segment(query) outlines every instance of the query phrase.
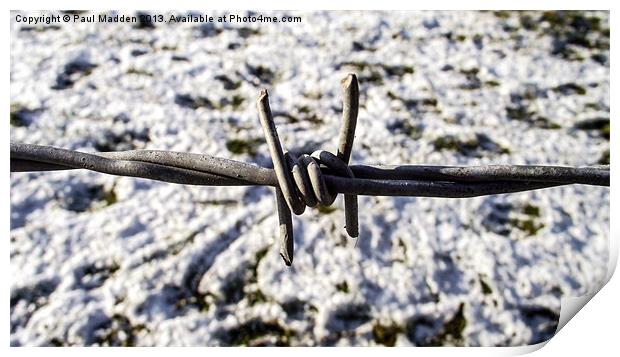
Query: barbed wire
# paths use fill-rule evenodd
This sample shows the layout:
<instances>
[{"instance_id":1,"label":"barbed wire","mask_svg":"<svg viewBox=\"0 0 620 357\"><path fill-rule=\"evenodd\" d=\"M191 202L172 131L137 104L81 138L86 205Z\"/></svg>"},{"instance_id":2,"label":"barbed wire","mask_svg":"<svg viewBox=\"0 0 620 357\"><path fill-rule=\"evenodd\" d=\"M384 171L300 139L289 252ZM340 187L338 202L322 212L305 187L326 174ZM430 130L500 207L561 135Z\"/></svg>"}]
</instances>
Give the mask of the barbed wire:
<instances>
[{"instance_id":1,"label":"barbed wire","mask_svg":"<svg viewBox=\"0 0 620 357\"><path fill-rule=\"evenodd\" d=\"M273 164L273 169L204 154L149 150L87 153L48 146L10 142L11 172L45 171L83 169L114 175L142 178L180 184L211 186L234 186L257 185L274 187L280 228L280 253L286 265L292 265L294 248L291 211L300 216L306 207L329 206L334 202L338 193L344 194L345 216L345 229L350 237L359 237L357 195L463 198L526 191L570 184L610 186L609 165L578 167L527 165L451 166L406 165L349 165L353 145L359 105L359 89L356 74L350 74L342 80L343 98L343 118L336 155L324 150L295 157L282 149L269 104L267 90L261 91L256 102L260 121Z\"/></svg>"}]
</instances>

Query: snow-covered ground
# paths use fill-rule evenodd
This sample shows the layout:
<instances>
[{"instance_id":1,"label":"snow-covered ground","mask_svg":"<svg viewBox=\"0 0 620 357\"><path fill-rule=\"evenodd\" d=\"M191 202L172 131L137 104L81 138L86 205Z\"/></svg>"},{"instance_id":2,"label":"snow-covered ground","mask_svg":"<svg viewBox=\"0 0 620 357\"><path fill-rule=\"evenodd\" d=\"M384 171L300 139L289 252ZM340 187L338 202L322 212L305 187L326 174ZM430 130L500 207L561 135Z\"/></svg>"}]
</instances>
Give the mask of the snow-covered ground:
<instances>
[{"instance_id":1,"label":"snow-covered ground","mask_svg":"<svg viewBox=\"0 0 620 357\"><path fill-rule=\"evenodd\" d=\"M524 345L550 338L557 324L561 297L580 295L592 289L605 277L609 234L609 188L576 185L516 194L460 199L360 197L360 237L357 244L345 234L342 196L331 209L310 209L294 220L296 252L293 268L284 267L276 246L278 227L272 191L263 187L193 187L79 171L11 174L11 345L394 345ZM151 149L205 153L266 166L271 165L253 101L261 88L268 88L282 145L295 153L336 148L341 106L340 79L352 71L360 78L360 109L352 163L488 164L492 163L582 165L602 163L609 159L609 13L427 12L334 12L294 13L303 19L297 24L218 23L146 24L74 24L28 25L15 22L11 14L11 140L88 151Z\"/></svg>"}]
</instances>

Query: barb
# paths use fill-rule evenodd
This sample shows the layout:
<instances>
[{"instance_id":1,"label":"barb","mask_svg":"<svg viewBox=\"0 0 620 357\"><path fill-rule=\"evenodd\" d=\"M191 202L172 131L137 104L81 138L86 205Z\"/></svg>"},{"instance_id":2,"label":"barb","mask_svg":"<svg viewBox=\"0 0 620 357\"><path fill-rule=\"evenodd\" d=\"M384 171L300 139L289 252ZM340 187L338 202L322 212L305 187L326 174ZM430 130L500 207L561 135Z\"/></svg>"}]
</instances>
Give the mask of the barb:
<instances>
[{"instance_id":1,"label":"barb","mask_svg":"<svg viewBox=\"0 0 620 357\"><path fill-rule=\"evenodd\" d=\"M277 211L280 223L280 254L287 266L293 263L294 242L291 212L298 215L303 213L306 206L332 205L338 193L344 193L346 230L350 237L358 237L358 216L357 195L461 198L526 191L570 184L582 184L602 186L610 186L609 165L582 167L543 166L537 165L445 166L409 165L394 166L374 165L348 165L352 153L359 103L359 92L356 75L350 74L342 81L343 97L343 121L336 155L322 150L295 158L282 149L269 105L267 90L261 91L257 100L259 118L275 169L265 168L250 164L203 154L148 150L116 152L86 153L48 146L18 143L10 143L11 172L42 171L85 169L115 175L142 178L180 184L215 186L261 185L274 187Z\"/></svg>"},{"instance_id":2,"label":"barb","mask_svg":"<svg viewBox=\"0 0 620 357\"><path fill-rule=\"evenodd\" d=\"M359 91L357 78L354 74L350 74L341 81L343 92L343 122L340 133L337 155L340 160L337 164L342 163L347 176L354 177L354 174L347 167L351 157L359 106ZM358 237L358 210L357 197L354 195L344 195L346 229L350 237Z\"/></svg>"}]
</instances>

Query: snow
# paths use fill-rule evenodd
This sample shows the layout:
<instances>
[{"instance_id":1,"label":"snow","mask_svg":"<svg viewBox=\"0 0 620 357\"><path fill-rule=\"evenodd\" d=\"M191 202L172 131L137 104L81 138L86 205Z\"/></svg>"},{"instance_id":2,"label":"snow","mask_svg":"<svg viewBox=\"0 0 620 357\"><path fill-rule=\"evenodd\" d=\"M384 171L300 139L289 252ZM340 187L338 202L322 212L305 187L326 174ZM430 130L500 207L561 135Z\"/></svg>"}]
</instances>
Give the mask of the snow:
<instances>
[{"instance_id":1,"label":"snow","mask_svg":"<svg viewBox=\"0 0 620 357\"><path fill-rule=\"evenodd\" d=\"M550 337L558 320L561 297L581 295L594 289L606 273L609 232L609 188L576 185L515 194L464 199L359 197L360 240L346 238L342 198L338 197L331 214L312 209L294 219L295 257L293 267L287 269L278 255L275 204L271 190L263 187L194 187L80 171L11 174L11 345L226 345L230 344L367 345L382 344L380 327L397 326L395 345L449 344L483 346L532 344ZM59 24L60 28L23 31L25 24L11 22L11 104L25 109L26 124L11 126L11 140L87 151L149 149L205 153L270 167L271 163L257 116L254 101L261 87L269 88L272 111L289 114L275 117L283 147L295 151L336 148L341 106L340 79L354 71L360 79L360 111L351 163L470 165L501 163L522 164L593 165L609 147L609 141L595 132L574 129L579 120L609 116L609 66L592 60L595 49L575 47L583 60L567 60L551 53L555 42L542 21L538 30L524 30L515 11L507 19L491 12L331 12L299 13L301 24L155 24L154 29L136 29L130 24ZM523 103L529 112L561 126L553 130L525 120L509 119L507 107ZM252 150L233 153L226 144L232 139L247 141ZM451 137L474 146L437 147L437 138ZM567 83L577 84L586 93L564 93L554 88ZM608 28L608 12L588 13ZM192 108L178 98L184 94L203 107ZM481 133L496 146L484 148ZM242 99L240 105L225 101L235 96ZM404 73L389 75L395 65ZM224 74L233 85L227 90L225 86Z\"/></svg>"}]
</instances>

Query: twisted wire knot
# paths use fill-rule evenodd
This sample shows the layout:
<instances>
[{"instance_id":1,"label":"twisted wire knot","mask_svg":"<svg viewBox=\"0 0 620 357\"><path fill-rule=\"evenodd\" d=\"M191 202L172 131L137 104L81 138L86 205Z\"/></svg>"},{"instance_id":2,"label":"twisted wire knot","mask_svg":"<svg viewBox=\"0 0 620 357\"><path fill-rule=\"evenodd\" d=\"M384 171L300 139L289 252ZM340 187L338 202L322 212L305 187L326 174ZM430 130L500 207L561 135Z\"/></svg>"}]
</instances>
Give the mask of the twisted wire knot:
<instances>
[{"instance_id":1,"label":"twisted wire knot","mask_svg":"<svg viewBox=\"0 0 620 357\"><path fill-rule=\"evenodd\" d=\"M257 107L261 124L272 160L278 184L275 191L276 203L280 225L280 253L286 265L290 266L293 260L294 244L291 211L297 215L303 214L306 206L313 207L318 205L329 206L335 201L337 193L329 189L322 175L322 168L329 168L337 176L353 178L354 174L348 165L351 154L357 118L359 102L359 92L356 75L350 74L342 80L343 95L343 124L340 131L338 152L336 156L328 151L320 150L316 151L310 155L304 154L296 158L289 153L283 151L277 132L269 104L267 91L262 89L257 100ZM358 237L358 222L357 195L345 195L345 227L349 236Z\"/></svg>"},{"instance_id":2,"label":"twisted wire knot","mask_svg":"<svg viewBox=\"0 0 620 357\"><path fill-rule=\"evenodd\" d=\"M327 151L322 150L318 150L310 155L304 154L295 159L286 151L284 155L289 171L292 176L298 194L291 197L285 197L290 208L302 204L302 208L298 210L291 208L295 214L299 214L303 213L305 206L314 207L318 205L325 206L329 206L335 201L337 193L333 193L326 184L322 174L321 165L332 170L335 175L354 179L354 175L348 165L335 155ZM352 234L353 238L358 234Z\"/></svg>"}]
</instances>

